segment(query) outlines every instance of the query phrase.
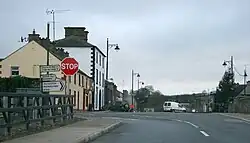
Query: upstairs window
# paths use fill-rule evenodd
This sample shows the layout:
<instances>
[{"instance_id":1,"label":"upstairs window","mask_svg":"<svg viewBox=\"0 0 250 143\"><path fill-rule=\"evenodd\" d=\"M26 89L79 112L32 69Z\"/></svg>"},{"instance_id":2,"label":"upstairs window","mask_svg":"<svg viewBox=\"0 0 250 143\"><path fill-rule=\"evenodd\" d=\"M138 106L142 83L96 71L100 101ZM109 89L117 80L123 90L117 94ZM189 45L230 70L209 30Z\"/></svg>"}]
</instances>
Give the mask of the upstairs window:
<instances>
[{"instance_id":1,"label":"upstairs window","mask_svg":"<svg viewBox=\"0 0 250 143\"><path fill-rule=\"evenodd\" d=\"M96 62L98 65L98 52L96 52Z\"/></svg>"}]
</instances>

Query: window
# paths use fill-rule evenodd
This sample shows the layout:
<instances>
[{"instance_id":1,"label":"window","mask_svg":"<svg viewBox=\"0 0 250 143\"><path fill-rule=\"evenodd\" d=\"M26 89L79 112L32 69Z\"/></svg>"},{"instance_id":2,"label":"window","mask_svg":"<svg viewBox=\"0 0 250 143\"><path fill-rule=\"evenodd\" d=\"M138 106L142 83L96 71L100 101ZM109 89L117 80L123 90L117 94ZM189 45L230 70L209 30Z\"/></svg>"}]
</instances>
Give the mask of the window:
<instances>
[{"instance_id":1,"label":"window","mask_svg":"<svg viewBox=\"0 0 250 143\"><path fill-rule=\"evenodd\" d=\"M2 65L0 65L0 68L2 68Z\"/></svg>"},{"instance_id":2,"label":"window","mask_svg":"<svg viewBox=\"0 0 250 143\"><path fill-rule=\"evenodd\" d=\"M96 92L95 99L96 99L95 102L96 100L95 106L97 109L98 101L98 87L96 87Z\"/></svg>"},{"instance_id":3,"label":"window","mask_svg":"<svg viewBox=\"0 0 250 143\"><path fill-rule=\"evenodd\" d=\"M69 89L69 95L71 95L71 89Z\"/></svg>"},{"instance_id":4,"label":"window","mask_svg":"<svg viewBox=\"0 0 250 143\"><path fill-rule=\"evenodd\" d=\"M101 71L99 71L99 84L101 87L101 83L102 79L100 78L102 78Z\"/></svg>"},{"instance_id":5,"label":"window","mask_svg":"<svg viewBox=\"0 0 250 143\"><path fill-rule=\"evenodd\" d=\"M84 76L82 76L82 87L84 87Z\"/></svg>"},{"instance_id":6,"label":"window","mask_svg":"<svg viewBox=\"0 0 250 143\"><path fill-rule=\"evenodd\" d=\"M76 84L76 73L74 76L74 84Z\"/></svg>"},{"instance_id":7,"label":"window","mask_svg":"<svg viewBox=\"0 0 250 143\"><path fill-rule=\"evenodd\" d=\"M101 66L102 61L101 63L102 58L101 60L101 55L99 55L99 65Z\"/></svg>"},{"instance_id":8,"label":"window","mask_svg":"<svg viewBox=\"0 0 250 143\"><path fill-rule=\"evenodd\" d=\"M104 77L104 73L102 73L102 87L104 87L105 82Z\"/></svg>"},{"instance_id":9,"label":"window","mask_svg":"<svg viewBox=\"0 0 250 143\"><path fill-rule=\"evenodd\" d=\"M79 86L81 86L81 75L79 73L78 79L79 77L79 81L77 82L79 82Z\"/></svg>"},{"instance_id":10,"label":"window","mask_svg":"<svg viewBox=\"0 0 250 143\"><path fill-rule=\"evenodd\" d=\"M102 59L102 68L104 68L104 56Z\"/></svg>"},{"instance_id":11,"label":"window","mask_svg":"<svg viewBox=\"0 0 250 143\"><path fill-rule=\"evenodd\" d=\"M73 104L76 105L76 91L74 91L74 98L73 96L74 100Z\"/></svg>"},{"instance_id":12,"label":"window","mask_svg":"<svg viewBox=\"0 0 250 143\"><path fill-rule=\"evenodd\" d=\"M67 76L69 77L69 83L71 83L72 79L71 80L71 76Z\"/></svg>"},{"instance_id":13,"label":"window","mask_svg":"<svg viewBox=\"0 0 250 143\"><path fill-rule=\"evenodd\" d=\"M19 67L17 66L11 66L11 76L15 76L19 75Z\"/></svg>"},{"instance_id":14,"label":"window","mask_svg":"<svg viewBox=\"0 0 250 143\"><path fill-rule=\"evenodd\" d=\"M0 71L0 74L2 74L2 71Z\"/></svg>"},{"instance_id":15,"label":"window","mask_svg":"<svg viewBox=\"0 0 250 143\"><path fill-rule=\"evenodd\" d=\"M96 52L96 62L98 65L98 52Z\"/></svg>"},{"instance_id":16,"label":"window","mask_svg":"<svg viewBox=\"0 0 250 143\"><path fill-rule=\"evenodd\" d=\"M88 78L86 76L86 84L85 82L86 86L84 87L88 88Z\"/></svg>"},{"instance_id":17,"label":"window","mask_svg":"<svg viewBox=\"0 0 250 143\"><path fill-rule=\"evenodd\" d=\"M98 69L96 69L96 84L98 84Z\"/></svg>"}]
</instances>

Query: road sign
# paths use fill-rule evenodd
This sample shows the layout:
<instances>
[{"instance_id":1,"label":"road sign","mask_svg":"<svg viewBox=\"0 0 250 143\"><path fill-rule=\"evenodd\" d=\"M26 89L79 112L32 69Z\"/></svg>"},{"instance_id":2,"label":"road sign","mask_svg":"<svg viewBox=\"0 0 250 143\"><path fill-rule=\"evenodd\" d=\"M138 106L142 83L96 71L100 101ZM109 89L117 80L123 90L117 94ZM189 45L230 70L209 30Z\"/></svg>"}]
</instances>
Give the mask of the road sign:
<instances>
[{"instance_id":1,"label":"road sign","mask_svg":"<svg viewBox=\"0 0 250 143\"><path fill-rule=\"evenodd\" d=\"M63 73L67 76L71 76L78 72L79 68L79 65L77 61L73 58L68 57L66 58L62 61L60 66Z\"/></svg>"},{"instance_id":2,"label":"road sign","mask_svg":"<svg viewBox=\"0 0 250 143\"><path fill-rule=\"evenodd\" d=\"M41 75L42 79L42 81L55 81L56 79L56 75L54 74L43 74L45 75Z\"/></svg>"},{"instance_id":3,"label":"road sign","mask_svg":"<svg viewBox=\"0 0 250 143\"><path fill-rule=\"evenodd\" d=\"M40 65L40 71L41 73L50 72L56 72L60 71L60 65Z\"/></svg>"},{"instance_id":4,"label":"road sign","mask_svg":"<svg viewBox=\"0 0 250 143\"><path fill-rule=\"evenodd\" d=\"M42 82L43 90L43 92L47 92L58 91L62 91L64 89L65 85L64 81L52 81L48 82Z\"/></svg>"}]
</instances>

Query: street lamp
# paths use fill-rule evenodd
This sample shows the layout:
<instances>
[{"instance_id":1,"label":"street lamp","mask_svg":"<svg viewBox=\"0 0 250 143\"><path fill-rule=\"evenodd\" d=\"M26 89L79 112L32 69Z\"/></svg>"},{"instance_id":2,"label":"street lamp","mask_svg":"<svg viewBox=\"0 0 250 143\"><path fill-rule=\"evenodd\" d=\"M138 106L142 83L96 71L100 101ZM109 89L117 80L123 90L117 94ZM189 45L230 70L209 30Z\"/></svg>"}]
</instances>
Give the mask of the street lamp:
<instances>
[{"instance_id":1,"label":"street lamp","mask_svg":"<svg viewBox=\"0 0 250 143\"><path fill-rule=\"evenodd\" d=\"M132 84L131 82L132 88L131 94L132 96L132 105L134 105L134 102L133 91L134 77L135 76L137 76L139 79L140 75L139 73L135 73L133 69L132 71Z\"/></svg>"},{"instance_id":2,"label":"street lamp","mask_svg":"<svg viewBox=\"0 0 250 143\"><path fill-rule=\"evenodd\" d=\"M106 53L107 57L106 64L106 81L108 78L108 64L109 54L109 50L112 48L114 48L114 50L119 51L120 49L118 45L119 44L111 44L110 45L109 40L107 37L107 46Z\"/></svg>"},{"instance_id":3,"label":"street lamp","mask_svg":"<svg viewBox=\"0 0 250 143\"><path fill-rule=\"evenodd\" d=\"M244 66L244 76L243 74L244 78L244 96L246 96L246 87L247 89L246 77L248 76L247 73L246 69L248 65L250 65L250 64L247 64L245 65Z\"/></svg>"},{"instance_id":4,"label":"street lamp","mask_svg":"<svg viewBox=\"0 0 250 143\"><path fill-rule=\"evenodd\" d=\"M230 70L233 75L233 56L230 57L232 58L228 61L224 61L222 65L225 66L227 66L227 63L231 64L230 65Z\"/></svg>"}]
</instances>

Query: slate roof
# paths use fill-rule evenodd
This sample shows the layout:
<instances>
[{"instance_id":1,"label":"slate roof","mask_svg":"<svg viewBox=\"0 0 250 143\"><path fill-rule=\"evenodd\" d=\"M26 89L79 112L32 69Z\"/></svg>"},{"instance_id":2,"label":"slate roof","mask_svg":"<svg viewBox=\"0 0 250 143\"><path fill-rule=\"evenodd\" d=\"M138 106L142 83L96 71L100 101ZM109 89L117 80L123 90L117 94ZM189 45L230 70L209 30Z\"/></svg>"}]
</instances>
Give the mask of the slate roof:
<instances>
[{"instance_id":1,"label":"slate roof","mask_svg":"<svg viewBox=\"0 0 250 143\"><path fill-rule=\"evenodd\" d=\"M244 90L245 86L246 85L237 85L237 86L234 93L233 97L235 97L239 95L240 95L240 93Z\"/></svg>"},{"instance_id":2,"label":"slate roof","mask_svg":"<svg viewBox=\"0 0 250 143\"><path fill-rule=\"evenodd\" d=\"M105 58L107 56L96 46L87 42L87 41L81 39L77 36L75 36L71 35L73 36L68 36L62 39L56 40L55 42L55 46L58 47L72 47L87 48L95 47Z\"/></svg>"},{"instance_id":3,"label":"slate roof","mask_svg":"<svg viewBox=\"0 0 250 143\"><path fill-rule=\"evenodd\" d=\"M56 40L55 42L55 46L58 47L96 47L96 46L89 43L83 40L82 40L76 36L69 36L67 37L66 37L62 39Z\"/></svg>"}]
</instances>

